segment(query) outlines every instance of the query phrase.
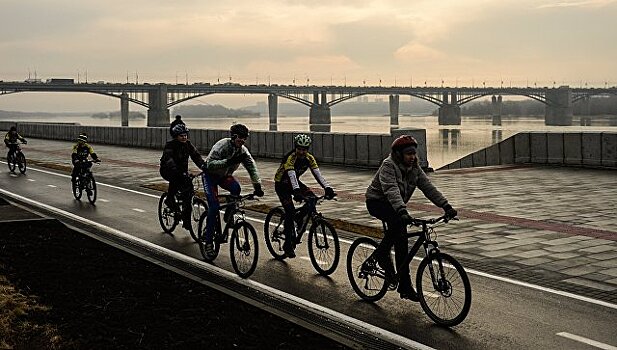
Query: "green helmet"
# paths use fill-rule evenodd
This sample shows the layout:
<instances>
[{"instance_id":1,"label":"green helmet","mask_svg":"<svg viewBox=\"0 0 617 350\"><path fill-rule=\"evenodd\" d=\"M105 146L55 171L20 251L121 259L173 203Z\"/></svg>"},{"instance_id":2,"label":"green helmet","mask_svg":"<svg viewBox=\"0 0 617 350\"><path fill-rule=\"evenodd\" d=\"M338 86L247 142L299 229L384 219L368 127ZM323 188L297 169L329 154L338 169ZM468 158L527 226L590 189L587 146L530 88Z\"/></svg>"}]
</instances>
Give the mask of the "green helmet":
<instances>
[{"instance_id":1,"label":"green helmet","mask_svg":"<svg viewBox=\"0 0 617 350\"><path fill-rule=\"evenodd\" d=\"M311 145L312 141L309 135L303 134L299 134L294 137L294 146L297 147L305 147L307 148Z\"/></svg>"}]
</instances>

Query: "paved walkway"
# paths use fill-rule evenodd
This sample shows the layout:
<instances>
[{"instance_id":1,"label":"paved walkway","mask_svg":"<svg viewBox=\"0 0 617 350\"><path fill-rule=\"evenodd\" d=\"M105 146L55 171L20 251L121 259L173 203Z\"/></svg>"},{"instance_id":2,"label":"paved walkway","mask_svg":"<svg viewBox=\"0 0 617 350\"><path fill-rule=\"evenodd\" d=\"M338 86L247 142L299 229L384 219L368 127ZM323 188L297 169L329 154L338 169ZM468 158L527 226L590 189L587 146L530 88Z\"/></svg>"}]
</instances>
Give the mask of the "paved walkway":
<instances>
[{"instance_id":1,"label":"paved walkway","mask_svg":"<svg viewBox=\"0 0 617 350\"><path fill-rule=\"evenodd\" d=\"M437 231L441 246L464 263L466 267L612 302L617 301L617 171L581 168L511 166L442 171L430 174L431 180L459 212L461 220L441 227ZM104 162L94 170L98 178L110 180L117 184L133 188L163 182L158 173L159 151L94 144L95 150ZM320 207L324 215L377 229L381 227L381 223L371 218L365 210L363 194L375 170L347 167L321 166L322 173L339 194L339 201L324 202ZM29 159L66 169L70 164L70 142L31 139L24 151ZM272 180L278 161L258 159L258 167L263 178L266 195L261 203L278 206ZM410 210L415 217L438 216L442 210L435 207L418 192L413 195ZM249 183L247 172L242 168L237 174L242 183ZM310 186L318 186L307 173L302 179Z\"/></svg>"}]
</instances>

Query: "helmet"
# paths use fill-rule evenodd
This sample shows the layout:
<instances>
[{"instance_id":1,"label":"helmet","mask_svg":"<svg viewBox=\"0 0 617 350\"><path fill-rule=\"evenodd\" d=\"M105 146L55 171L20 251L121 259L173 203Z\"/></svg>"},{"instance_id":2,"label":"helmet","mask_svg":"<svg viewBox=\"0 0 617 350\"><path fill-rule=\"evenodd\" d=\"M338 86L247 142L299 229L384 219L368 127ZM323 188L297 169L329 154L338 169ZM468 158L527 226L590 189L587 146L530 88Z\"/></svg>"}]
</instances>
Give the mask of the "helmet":
<instances>
[{"instance_id":1,"label":"helmet","mask_svg":"<svg viewBox=\"0 0 617 350\"><path fill-rule=\"evenodd\" d=\"M17 130L16 126L11 126L9 131L17 131Z\"/></svg>"},{"instance_id":2,"label":"helmet","mask_svg":"<svg viewBox=\"0 0 617 350\"><path fill-rule=\"evenodd\" d=\"M409 135L401 135L394 140L391 146L392 151L395 152L400 152L407 148L411 146L415 148L419 145L418 144L415 138Z\"/></svg>"},{"instance_id":3,"label":"helmet","mask_svg":"<svg viewBox=\"0 0 617 350\"><path fill-rule=\"evenodd\" d=\"M88 138L86 134L84 133L80 133L77 139L78 141L87 142Z\"/></svg>"},{"instance_id":4,"label":"helmet","mask_svg":"<svg viewBox=\"0 0 617 350\"><path fill-rule=\"evenodd\" d=\"M189 130L186 126L185 124L176 124L171 130L171 134L174 138L175 137L182 134L188 134Z\"/></svg>"},{"instance_id":5,"label":"helmet","mask_svg":"<svg viewBox=\"0 0 617 350\"><path fill-rule=\"evenodd\" d=\"M304 147L308 148L311 145L312 141L309 135L303 134L299 134L294 137L294 146L297 147Z\"/></svg>"},{"instance_id":6,"label":"helmet","mask_svg":"<svg viewBox=\"0 0 617 350\"><path fill-rule=\"evenodd\" d=\"M232 139L232 140L238 137L243 138L247 138L249 135L249 130L245 125L241 124L233 124L230 128L230 135Z\"/></svg>"}]
</instances>

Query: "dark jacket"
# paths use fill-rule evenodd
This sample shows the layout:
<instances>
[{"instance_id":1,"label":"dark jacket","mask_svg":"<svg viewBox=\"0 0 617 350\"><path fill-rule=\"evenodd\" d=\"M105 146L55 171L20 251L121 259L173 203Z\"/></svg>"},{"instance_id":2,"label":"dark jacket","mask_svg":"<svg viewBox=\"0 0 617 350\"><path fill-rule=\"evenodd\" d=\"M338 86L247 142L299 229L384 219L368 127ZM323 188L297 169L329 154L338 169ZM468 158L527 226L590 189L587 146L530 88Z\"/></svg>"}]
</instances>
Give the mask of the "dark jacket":
<instances>
[{"instance_id":1,"label":"dark jacket","mask_svg":"<svg viewBox=\"0 0 617 350\"><path fill-rule=\"evenodd\" d=\"M167 142L164 148L162 156L160 160L160 165L161 169L183 172L188 172L188 161L189 156L199 168L204 168L205 162L193 144L189 141L183 143L175 139Z\"/></svg>"},{"instance_id":2,"label":"dark jacket","mask_svg":"<svg viewBox=\"0 0 617 350\"><path fill-rule=\"evenodd\" d=\"M399 211L406 208L406 204L411 197L417 186L430 201L439 207L443 207L447 202L446 198L437 190L428 177L417 163L408 168L401 163L395 160L391 155L383 161L367 190L365 195L367 200L378 200L390 203L395 211Z\"/></svg>"}]
</instances>

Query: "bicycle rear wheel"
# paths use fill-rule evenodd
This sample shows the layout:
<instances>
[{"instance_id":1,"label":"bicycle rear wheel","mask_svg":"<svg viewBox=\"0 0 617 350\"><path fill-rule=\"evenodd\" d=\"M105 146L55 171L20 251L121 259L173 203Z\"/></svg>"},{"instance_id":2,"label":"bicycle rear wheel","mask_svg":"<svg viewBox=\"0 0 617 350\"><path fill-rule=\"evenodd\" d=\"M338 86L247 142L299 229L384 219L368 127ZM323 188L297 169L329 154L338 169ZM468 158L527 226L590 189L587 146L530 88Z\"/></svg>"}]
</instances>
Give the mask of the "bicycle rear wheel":
<instances>
[{"instance_id":1,"label":"bicycle rear wheel","mask_svg":"<svg viewBox=\"0 0 617 350\"><path fill-rule=\"evenodd\" d=\"M367 301L372 302L379 300L387 293L387 285L383 271L378 270L376 261L371 256L377 247L377 242L367 237L362 237L354 241L350 247L347 256L347 274L353 289L361 298Z\"/></svg>"},{"instance_id":2,"label":"bicycle rear wheel","mask_svg":"<svg viewBox=\"0 0 617 350\"><path fill-rule=\"evenodd\" d=\"M285 242L285 232L284 234L285 227L284 223L285 219L285 214L283 209L279 207L274 207L266 216L264 227L264 234L267 248L273 257L278 260L282 260L285 259L286 255L283 249L283 246Z\"/></svg>"},{"instance_id":3,"label":"bicycle rear wheel","mask_svg":"<svg viewBox=\"0 0 617 350\"><path fill-rule=\"evenodd\" d=\"M189 232L194 241L198 243L199 237L199 222L202 214L207 213L208 209L206 202L202 199L194 195L192 199L191 224L191 228Z\"/></svg>"},{"instance_id":4,"label":"bicycle rear wheel","mask_svg":"<svg viewBox=\"0 0 617 350\"><path fill-rule=\"evenodd\" d=\"M230 252L232 267L240 277L245 278L249 277L254 272L257 265L258 257L258 251L257 234L253 226L249 223L245 221L241 221L235 226L232 232L230 242Z\"/></svg>"},{"instance_id":5,"label":"bicycle rear wheel","mask_svg":"<svg viewBox=\"0 0 617 350\"><path fill-rule=\"evenodd\" d=\"M217 237L223 234L219 232L220 226L215 221L214 227L213 248L213 252L210 254L206 251L205 240L208 210L205 210L202 214L199 220L197 241L199 245L200 251L205 261L210 262L214 261L218 255L220 250L220 246L221 242ZM217 214L216 219L220 221L220 217Z\"/></svg>"},{"instance_id":6,"label":"bicycle rear wheel","mask_svg":"<svg viewBox=\"0 0 617 350\"><path fill-rule=\"evenodd\" d=\"M16 159L19 170L22 174L25 174L27 166L26 163L26 159L23 153L19 152L17 155Z\"/></svg>"},{"instance_id":7,"label":"bicycle rear wheel","mask_svg":"<svg viewBox=\"0 0 617 350\"><path fill-rule=\"evenodd\" d=\"M86 178L86 182L85 186L87 197L90 203L94 205L97 198L97 189L96 182L93 175L89 174Z\"/></svg>"},{"instance_id":8,"label":"bicycle rear wheel","mask_svg":"<svg viewBox=\"0 0 617 350\"><path fill-rule=\"evenodd\" d=\"M161 195L158 206L158 216L160 225L164 232L168 233L172 233L178 223L175 217L176 217L174 210L166 205L165 201L168 195L166 192Z\"/></svg>"},{"instance_id":9,"label":"bicycle rear wheel","mask_svg":"<svg viewBox=\"0 0 617 350\"><path fill-rule=\"evenodd\" d=\"M314 222L309 231L308 244L308 251L311 262L313 266L319 274L326 276L332 274L336 269L339 261L340 251L340 245L337 233L334 227L328 222L323 219L319 219L318 221Z\"/></svg>"},{"instance_id":10,"label":"bicycle rear wheel","mask_svg":"<svg viewBox=\"0 0 617 350\"><path fill-rule=\"evenodd\" d=\"M416 280L417 291L420 299L420 304L427 315L436 323L448 327L460 324L466 317L470 309L471 303L471 289L470 282L466 273L461 264L451 256L443 253L437 253L426 257L421 261L418 270Z\"/></svg>"}]
</instances>

